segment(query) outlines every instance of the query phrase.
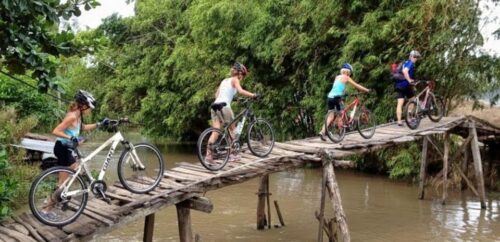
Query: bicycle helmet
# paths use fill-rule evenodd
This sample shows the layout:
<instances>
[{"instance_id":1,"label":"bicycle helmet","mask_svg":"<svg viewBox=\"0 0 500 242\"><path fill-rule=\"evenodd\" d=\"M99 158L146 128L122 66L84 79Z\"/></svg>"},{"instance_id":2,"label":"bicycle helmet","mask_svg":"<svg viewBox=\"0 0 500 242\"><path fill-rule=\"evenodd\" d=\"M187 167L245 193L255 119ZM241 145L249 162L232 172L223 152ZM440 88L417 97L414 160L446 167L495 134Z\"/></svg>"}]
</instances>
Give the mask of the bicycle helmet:
<instances>
[{"instance_id":1,"label":"bicycle helmet","mask_svg":"<svg viewBox=\"0 0 500 242\"><path fill-rule=\"evenodd\" d=\"M75 101L79 104L83 105L87 105L89 108L94 109L97 103L96 102L95 98L88 92L83 90L79 90L75 96Z\"/></svg>"},{"instance_id":2,"label":"bicycle helmet","mask_svg":"<svg viewBox=\"0 0 500 242\"><path fill-rule=\"evenodd\" d=\"M344 63L341 68L342 69L346 69L350 71L351 75L353 74L353 67L348 63Z\"/></svg>"},{"instance_id":3,"label":"bicycle helmet","mask_svg":"<svg viewBox=\"0 0 500 242\"><path fill-rule=\"evenodd\" d=\"M248 72L247 68L242 64L238 62L236 62L234 63L232 68L240 73L244 76L246 76Z\"/></svg>"},{"instance_id":4,"label":"bicycle helmet","mask_svg":"<svg viewBox=\"0 0 500 242\"><path fill-rule=\"evenodd\" d=\"M421 56L421 54L416 50L412 50L410 53L410 57L420 58Z\"/></svg>"}]
</instances>

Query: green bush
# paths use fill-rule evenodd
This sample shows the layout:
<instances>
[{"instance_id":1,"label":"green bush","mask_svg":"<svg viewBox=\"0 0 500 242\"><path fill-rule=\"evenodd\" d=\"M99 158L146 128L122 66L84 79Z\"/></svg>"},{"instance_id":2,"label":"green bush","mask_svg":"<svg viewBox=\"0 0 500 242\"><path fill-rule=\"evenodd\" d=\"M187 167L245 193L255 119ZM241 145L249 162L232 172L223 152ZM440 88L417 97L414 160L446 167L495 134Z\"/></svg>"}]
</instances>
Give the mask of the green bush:
<instances>
[{"instance_id":1,"label":"green bush","mask_svg":"<svg viewBox=\"0 0 500 242\"><path fill-rule=\"evenodd\" d=\"M10 107L0 109L0 220L10 214L12 210L21 206L27 203L27 197L30 185L39 170L36 166L25 164L22 159L25 151L16 149L8 145L18 143L21 137L27 132L37 125L37 119L33 117L28 117L18 120L17 115L14 109Z\"/></svg>"}]
</instances>

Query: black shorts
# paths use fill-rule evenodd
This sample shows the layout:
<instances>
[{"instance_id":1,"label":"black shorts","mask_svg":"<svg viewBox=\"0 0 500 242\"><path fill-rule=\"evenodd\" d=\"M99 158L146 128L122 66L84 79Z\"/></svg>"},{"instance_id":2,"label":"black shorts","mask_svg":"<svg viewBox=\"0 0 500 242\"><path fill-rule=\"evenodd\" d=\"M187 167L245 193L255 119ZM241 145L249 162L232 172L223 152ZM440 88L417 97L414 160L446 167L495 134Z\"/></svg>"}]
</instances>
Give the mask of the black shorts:
<instances>
[{"instance_id":1,"label":"black shorts","mask_svg":"<svg viewBox=\"0 0 500 242\"><path fill-rule=\"evenodd\" d=\"M342 98L337 96L337 97L332 98L328 98L327 101L328 110L331 110L340 111L344 109L343 105Z\"/></svg>"},{"instance_id":2,"label":"black shorts","mask_svg":"<svg viewBox=\"0 0 500 242\"><path fill-rule=\"evenodd\" d=\"M76 162L76 155L74 151L66 146L60 141L59 140L55 142L54 150L54 154L57 158L58 159L58 163L57 164L61 166L70 166Z\"/></svg>"},{"instance_id":3,"label":"black shorts","mask_svg":"<svg viewBox=\"0 0 500 242\"><path fill-rule=\"evenodd\" d=\"M410 85L409 87L403 88L396 88L397 95L397 99L405 99L411 98L415 95L412 87Z\"/></svg>"}]
</instances>

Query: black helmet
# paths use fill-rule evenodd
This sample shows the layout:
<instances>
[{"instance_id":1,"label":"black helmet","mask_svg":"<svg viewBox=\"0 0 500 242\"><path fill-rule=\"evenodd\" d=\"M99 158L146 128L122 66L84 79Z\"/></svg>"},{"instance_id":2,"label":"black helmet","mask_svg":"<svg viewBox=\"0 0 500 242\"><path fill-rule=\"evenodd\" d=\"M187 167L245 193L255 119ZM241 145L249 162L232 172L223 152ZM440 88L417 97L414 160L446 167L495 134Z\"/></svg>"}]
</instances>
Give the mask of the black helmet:
<instances>
[{"instance_id":1,"label":"black helmet","mask_svg":"<svg viewBox=\"0 0 500 242\"><path fill-rule=\"evenodd\" d=\"M232 68L237 71L241 73L244 76L246 76L248 72L247 68L242 64L238 62L236 62L234 63Z\"/></svg>"},{"instance_id":2,"label":"black helmet","mask_svg":"<svg viewBox=\"0 0 500 242\"><path fill-rule=\"evenodd\" d=\"M95 108L97 104L95 98L88 92L83 90L79 90L76 94L75 97L75 101L79 104L83 105L87 105L89 108L93 109Z\"/></svg>"}]
</instances>

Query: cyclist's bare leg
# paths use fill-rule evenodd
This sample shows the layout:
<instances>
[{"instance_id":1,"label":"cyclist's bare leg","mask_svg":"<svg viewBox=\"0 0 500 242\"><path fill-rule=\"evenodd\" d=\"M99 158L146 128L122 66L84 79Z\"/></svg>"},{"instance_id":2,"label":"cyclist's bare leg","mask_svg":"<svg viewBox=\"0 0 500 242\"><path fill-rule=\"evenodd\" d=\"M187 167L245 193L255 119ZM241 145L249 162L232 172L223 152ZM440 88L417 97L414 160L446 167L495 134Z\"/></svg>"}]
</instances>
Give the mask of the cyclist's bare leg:
<instances>
[{"instance_id":1,"label":"cyclist's bare leg","mask_svg":"<svg viewBox=\"0 0 500 242\"><path fill-rule=\"evenodd\" d=\"M214 143L217 141L219 134L216 132L212 132L207 145L209 145ZM220 120L219 119L216 119L212 120L212 126L213 128L220 129L222 125ZM207 152L206 156L210 156L211 158L212 152L210 148L211 147L207 147Z\"/></svg>"},{"instance_id":2,"label":"cyclist's bare leg","mask_svg":"<svg viewBox=\"0 0 500 242\"><path fill-rule=\"evenodd\" d=\"M397 120L398 125L402 125L402 112L403 106L405 99L403 98L398 98L397 101L397 106L396 110Z\"/></svg>"},{"instance_id":3,"label":"cyclist's bare leg","mask_svg":"<svg viewBox=\"0 0 500 242\"><path fill-rule=\"evenodd\" d=\"M327 118L327 126L331 126L330 125L334 119L335 116L335 112L330 112L330 114ZM326 128L323 124L321 131L320 132L321 134L325 134L326 130Z\"/></svg>"}]
</instances>

